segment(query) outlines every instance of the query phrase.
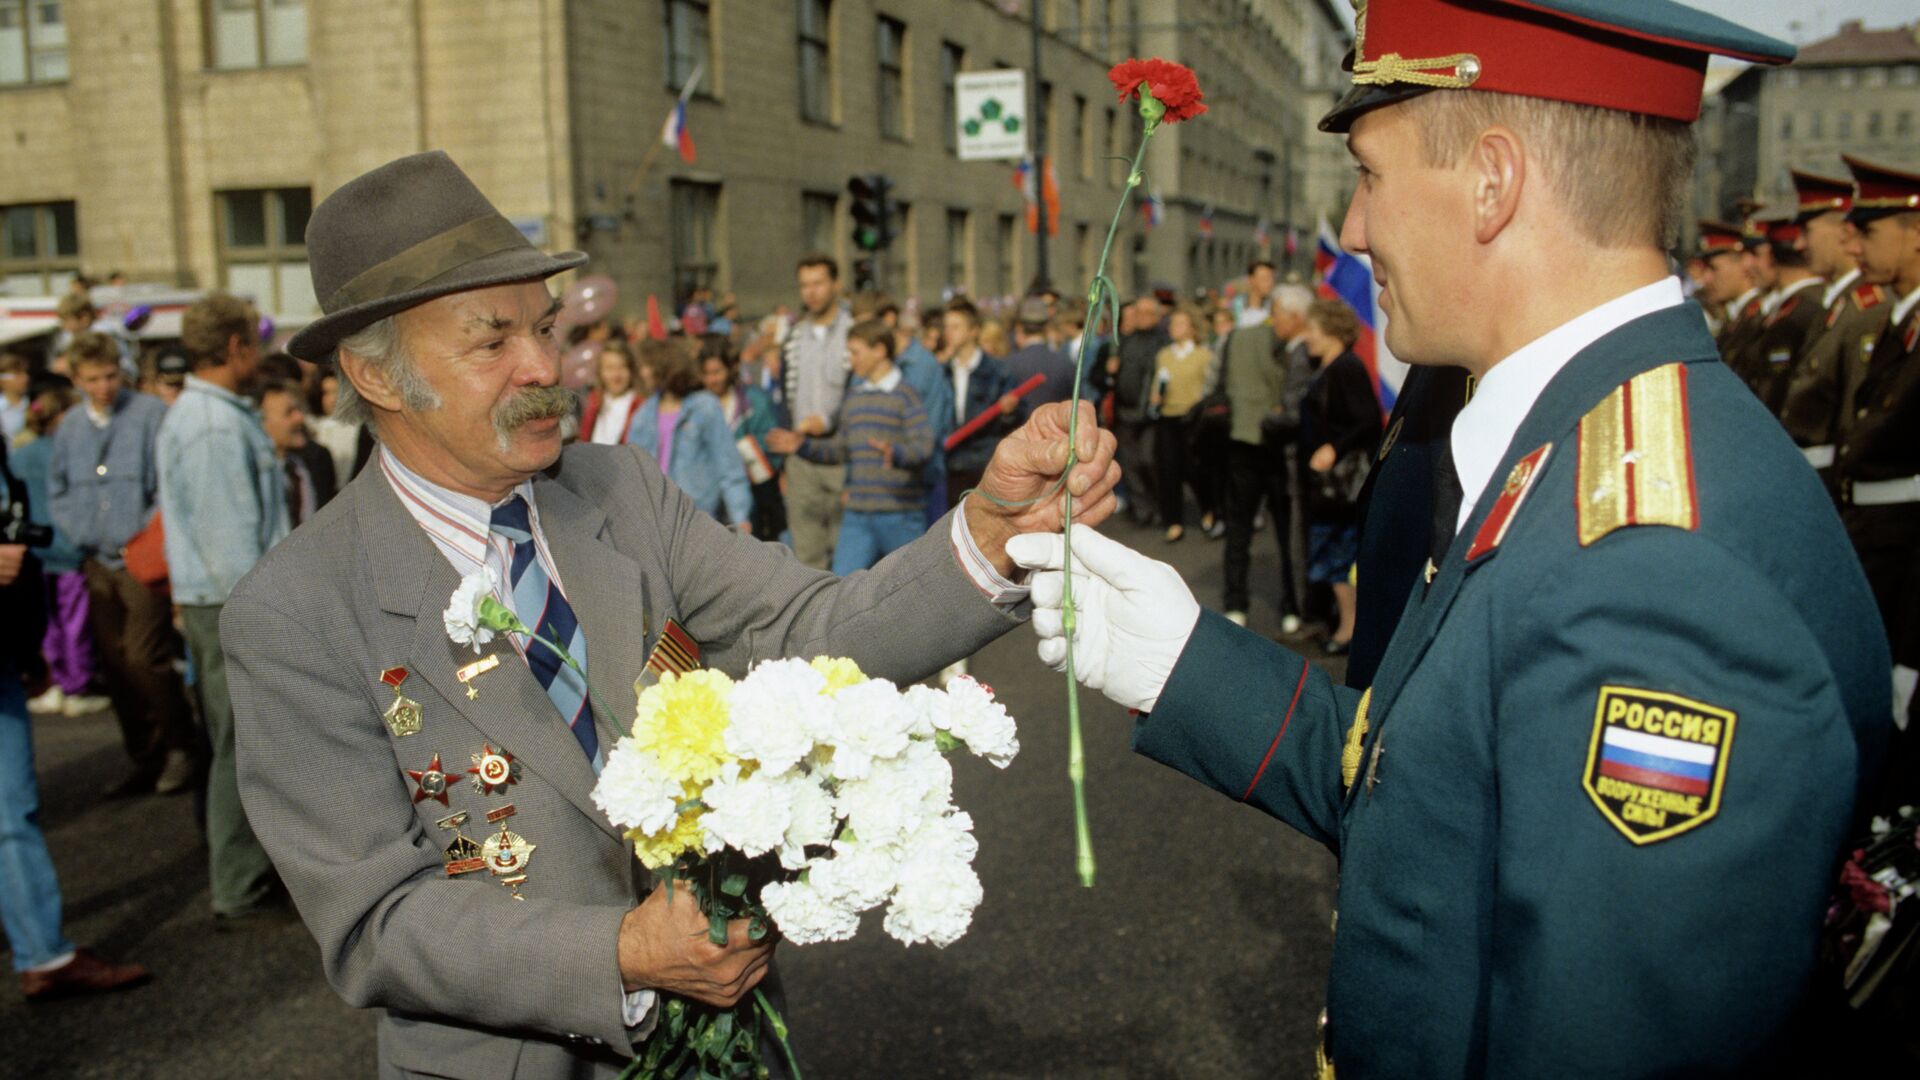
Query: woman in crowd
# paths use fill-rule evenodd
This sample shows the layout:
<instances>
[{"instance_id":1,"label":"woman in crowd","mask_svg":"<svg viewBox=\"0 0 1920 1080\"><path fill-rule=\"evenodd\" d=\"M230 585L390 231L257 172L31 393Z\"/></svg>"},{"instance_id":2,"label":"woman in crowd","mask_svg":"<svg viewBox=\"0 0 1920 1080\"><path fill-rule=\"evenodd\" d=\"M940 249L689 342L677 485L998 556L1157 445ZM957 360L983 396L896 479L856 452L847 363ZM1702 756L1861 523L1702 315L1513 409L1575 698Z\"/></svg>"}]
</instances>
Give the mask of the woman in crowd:
<instances>
[{"instance_id":1,"label":"woman in crowd","mask_svg":"<svg viewBox=\"0 0 1920 1080\"><path fill-rule=\"evenodd\" d=\"M751 528L753 503L750 484L720 402L703 388L692 341L676 338L664 344L656 371L657 391L636 411L626 440L653 454L666 476L708 514L745 532Z\"/></svg>"},{"instance_id":2,"label":"woman in crowd","mask_svg":"<svg viewBox=\"0 0 1920 1080\"><path fill-rule=\"evenodd\" d=\"M340 376L336 367L315 369L307 380L308 425L313 441L327 450L334 464L334 474L342 488L355 475L366 459L362 454L362 424L343 421L333 416Z\"/></svg>"},{"instance_id":3,"label":"woman in crowd","mask_svg":"<svg viewBox=\"0 0 1920 1080\"><path fill-rule=\"evenodd\" d=\"M1344 654L1352 638L1355 616L1355 589L1350 577L1357 551L1357 497L1381 433L1381 411L1368 372L1352 348L1360 333L1357 317L1342 301L1324 298L1313 302L1308 312L1305 345L1317 368L1302 403L1301 456L1307 462L1308 582L1330 585L1338 608L1338 623L1324 647L1330 655Z\"/></svg>"},{"instance_id":4,"label":"woman in crowd","mask_svg":"<svg viewBox=\"0 0 1920 1080\"><path fill-rule=\"evenodd\" d=\"M645 395L641 390L638 367L633 354L623 342L615 337L602 342L596 362L597 380L587 399L580 422L581 441L615 446L625 441L635 413Z\"/></svg>"},{"instance_id":5,"label":"woman in crowd","mask_svg":"<svg viewBox=\"0 0 1920 1080\"><path fill-rule=\"evenodd\" d=\"M738 378L738 363L730 339L716 332L701 337L698 355L703 387L719 401L751 485L753 502L752 535L761 540L776 540L785 527L784 501L780 493L778 477L783 458L768 451L764 436L778 424L772 399L758 387L742 385Z\"/></svg>"},{"instance_id":6,"label":"woman in crowd","mask_svg":"<svg viewBox=\"0 0 1920 1080\"><path fill-rule=\"evenodd\" d=\"M47 626L41 644L51 682L47 690L29 701L30 711L80 716L104 709L110 704L104 696L88 693L97 671L92 634L89 626L90 602L82 567L82 555L56 527L51 546L34 549L45 575ZM31 398L8 467L27 490L27 504L34 523L51 526L48 486L53 446L52 434L80 398L69 389L46 389Z\"/></svg>"},{"instance_id":7,"label":"woman in crowd","mask_svg":"<svg viewBox=\"0 0 1920 1080\"><path fill-rule=\"evenodd\" d=\"M1207 378L1213 354L1200 340L1206 324L1200 312L1191 305L1177 306L1167 320L1171 343L1158 352L1150 403L1157 417L1154 431L1155 467L1161 518L1166 525L1165 540L1176 543L1184 534L1184 488L1192 485L1204 516L1210 519L1213 511L1208 485L1201 478L1190 475L1191 421L1193 409L1205 395Z\"/></svg>"}]
</instances>

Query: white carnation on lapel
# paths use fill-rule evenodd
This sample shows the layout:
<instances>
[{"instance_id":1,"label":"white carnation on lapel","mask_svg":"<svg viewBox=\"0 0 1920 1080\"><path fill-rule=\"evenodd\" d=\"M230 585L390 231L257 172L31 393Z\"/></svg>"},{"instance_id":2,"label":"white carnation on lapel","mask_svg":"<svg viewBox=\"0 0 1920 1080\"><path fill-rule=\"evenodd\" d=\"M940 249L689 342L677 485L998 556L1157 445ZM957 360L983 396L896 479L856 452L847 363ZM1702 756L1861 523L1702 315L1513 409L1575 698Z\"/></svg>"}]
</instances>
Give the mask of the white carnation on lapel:
<instances>
[{"instance_id":1,"label":"white carnation on lapel","mask_svg":"<svg viewBox=\"0 0 1920 1080\"><path fill-rule=\"evenodd\" d=\"M943 714L934 712L932 722L965 744L974 755L987 758L997 768L1005 768L1020 750L1015 722L987 688L971 677L963 675L950 680L947 687L948 707Z\"/></svg>"},{"instance_id":2,"label":"white carnation on lapel","mask_svg":"<svg viewBox=\"0 0 1920 1080\"><path fill-rule=\"evenodd\" d=\"M480 603L486 597L492 595L498 584L497 574L489 567L483 567L463 576L442 617L448 637L457 644L472 646L476 653L493 640L494 632L480 623Z\"/></svg>"},{"instance_id":3,"label":"white carnation on lapel","mask_svg":"<svg viewBox=\"0 0 1920 1080\"><path fill-rule=\"evenodd\" d=\"M606 762L591 798L615 826L648 833L661 831L671 826L677 818L683 786L664 771L654 756L634 747L630 736L619 740Z\"/></svg>"}]
</instances>

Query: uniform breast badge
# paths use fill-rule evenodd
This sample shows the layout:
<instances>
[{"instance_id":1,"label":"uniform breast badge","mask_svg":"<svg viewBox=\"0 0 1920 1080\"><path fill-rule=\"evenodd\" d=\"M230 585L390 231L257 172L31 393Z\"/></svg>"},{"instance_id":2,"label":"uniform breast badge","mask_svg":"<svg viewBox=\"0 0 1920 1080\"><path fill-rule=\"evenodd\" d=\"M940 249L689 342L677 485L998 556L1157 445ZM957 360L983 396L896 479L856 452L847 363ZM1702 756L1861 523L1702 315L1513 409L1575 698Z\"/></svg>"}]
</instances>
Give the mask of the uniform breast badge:
<instances>
[{"instance_id":1,"label":"uniform breast badge","mask_svg":"<svg viewBox=\"0 0 1920 1080\"><path fill-rule=\"evenodd\" d=\"M471 683L477 677L498 667L500 662L498 654L491 654L479 660L464 666L456 671L456 678L466 689L468 700L478 700L478 691Z\"/></svg>"},{"instance_id":2,"label":"uniform breast badge","mask_svg":"<svg viewBox=\"0 0 1920 1080\"><path fill-rule=\"evenodd\" d=\"M470 775L472 786L484 796L504 792L510 785L517 784L521 774L521 766L509 752L495 750L488 744L483 744L483 751L471 755L472 766L465 771Z\"/></svg>"},{"instance_id":3,"label":"uniform breast badge","mask_svg":"<svg viewBox=\"0 0 1920 1080\"><path fill-rule=\"evenodd\" d=\"M449 806L448 793L452 780L442 768L440 755L436 753L426 769L419 770L405 769L406 774L413 782L415 786L412 802L416 804L427 799L436 799L444 806Z\"/></svg>"},{"instance_id":4,"label":"uniform breast badge","mask_svg":"<svg viewBox=\"0 0 1920 1080\"><path fill-rule=\"evenodd\" d=\"M454 839L444 848L445 870L448 876L456 876L485 869L487 864L482 856L482 845L466 836L460 828L468 819L468 813L461 811L440 819L436 824L441 829L454 831Z\"/></svg>"},{"instance_id":5,"label":"uniform breast badge","mask_svg":"<svg viewBox=\"0 0 1920 1080\"><path fill-rule=\"evenodd\" d=\"M518 890L527 879L526 866L536 846L507 828L505 821L515 813L515 808L510 804L487 814L488 823L500 823L500 832L489 835L483 844L481 857L490 873L512 892L514 899L523 899Z\"/></svg>"},{"instance_id":6,"label":"uniform breast badge","mask_svg":"<svg viewBox=\"0 0 1920 1080\"><path fill-rule=\"evenodd\" d=\"M419 733L422 728L423 713L419 704L401 693L401 687L411 673L403 666L396 666L387 669L381 673L380 679L394 691L395 699L385 712L383 719L394 738L402 738Z\"/></svg>"}]
</instances>

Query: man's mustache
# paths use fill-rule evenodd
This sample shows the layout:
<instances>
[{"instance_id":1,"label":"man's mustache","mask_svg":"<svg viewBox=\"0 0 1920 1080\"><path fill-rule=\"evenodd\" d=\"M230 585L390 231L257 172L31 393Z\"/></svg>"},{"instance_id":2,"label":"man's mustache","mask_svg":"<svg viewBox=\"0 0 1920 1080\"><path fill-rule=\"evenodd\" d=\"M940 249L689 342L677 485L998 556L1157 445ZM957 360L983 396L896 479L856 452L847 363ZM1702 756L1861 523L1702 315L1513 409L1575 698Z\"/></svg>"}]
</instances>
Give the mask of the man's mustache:
<instances>
[{"instance_id":1,"label":"man's mustache","mask_svg":"<svg viewBox=\"0 0 1920 1080\"><path fill-rule=\"evenodd\" d=\"M572 392L563 386L535 387L521 392L494 408L492 420L497 432L504 434L510 433L533 421L565 416L572 411L575 399Z\"/></svg>"}]
</instances>

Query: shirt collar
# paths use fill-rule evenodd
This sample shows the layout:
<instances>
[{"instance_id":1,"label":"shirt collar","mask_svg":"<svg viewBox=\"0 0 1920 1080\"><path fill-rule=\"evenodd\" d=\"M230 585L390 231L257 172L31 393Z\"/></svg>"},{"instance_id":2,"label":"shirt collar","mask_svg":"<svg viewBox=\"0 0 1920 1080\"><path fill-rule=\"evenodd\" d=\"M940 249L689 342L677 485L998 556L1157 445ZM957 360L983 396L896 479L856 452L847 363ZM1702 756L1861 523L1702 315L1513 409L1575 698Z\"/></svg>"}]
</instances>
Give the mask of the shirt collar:
<instances>
[{"instance_id":1,"label":"shirt collar","mask_svg":"<svg viewBox=\"0 0 1920 1080\"><path fill-rule=\"evenodd\" d=\"M1452 428L1450 441L1463 494L1456 530L1464 525L1520 426L1545 388L1574 356L1605 335L1635 319L1680 304L1685 298L1678 278L1667 277L1599 305L1524 346L1490 368L1480 380L1469 403L1459 413Z\"/></svg>"},{"instance_id":2,"label":"shirt collar","mask_svg":"<svg viewBox=\"0 0 1920 1080\"><path fill-rule=\"evenodd\" d=\"M183 393L194 392L203 393L224 400L250 412L254 410L252 404L248 399L209 381L200 378L196 375L189 373L186 377Z\"/></svg>"},{"instance_id":3,"label":"shirt collar","mask_svg":"<svg viewBox=\"0 0 1920 1080\"><path fill-rule=\"evenodd\" d=\"M970 352L965 362L956 362L952 365L955 371L970 373L978 367L984 355L983 351L976 345Z\"/></svg>"},{"instance_id":4,"label":"shirt collar","mask_svg":"<svg viewBox=\"0 0 1920 1080\"><path fill-rule=\"evenodd\" d=\"M1732 317L1736 317L1757 297L1763 294L1762 287L1756 286L1739 295L1728 308Z\"/></svg>"},{"instance_id":5,"label":"shirt collar","mask_svg":"<svg viewBox=\"0 0 1920 1080\"><path fill-rule=\"evenodd\" d=\"M1823 297L1823 308L1830 309L1837 299L1844 295L1860 277L1861 270L1856 266L1827 287Z\"/></svg>"},{"instance_id":6,"label":"shirt collar","mask_svg":"<svg viewBox=\"0 0 1920 1080\"><path fill-rule=\"evenodd\" d=\"M1775 313L1785 301L1796 293L1823 284L1822 278L1814 277L1807 277L1773 291L1763 303L1763 312L1768 315Z\"/></svg>"},{"instance_id":7,"label":"shirt collar","mask_svg":"<svg viewBox=\"0 0 1920 1080\"><path fill-rule=\"evenodd\" d=\"M1897 301L1891 316L1891 324L1897 327L1903 324L1908 315L1920 304L1920 287L1916 287L1904 297Z\"/></svg>"},{"instance_id":8,"label":"shirt collar","mask_svg":"<svg viewBox=\"0 0 1920 1080\"><path fill-rule=\"evenodd\" d=\"M463 576L486 563L491 542L491 518L494 507L503 504L515 494L525 498L530 510L530 522L538 535L540 526L531 480L522 481L507 498L493 504L428 481L402 463L384 444L380 449L381 466L402 504Z\"/></svg>"},{"instance_id":9,"label":"shirt collar","mask_svg":"<svg viewBox=\"0 0 1920 1080\"><path fill-rule=\"evenodd\" d=\"M865 379L860 380L860 386L884 392L891 392L899 386L902 380L900 369L896 365L889 368L888 374L877 381Z\"/></svg>"}]
</instances>

